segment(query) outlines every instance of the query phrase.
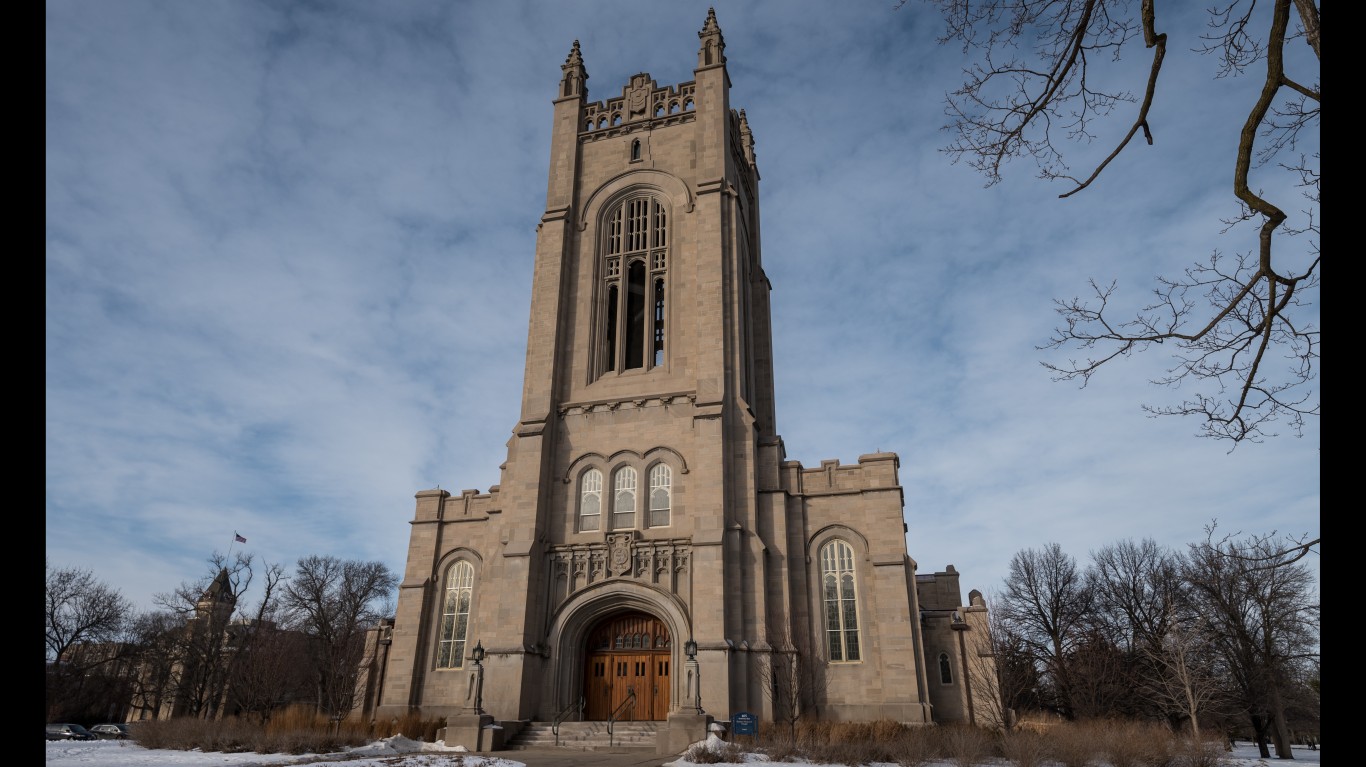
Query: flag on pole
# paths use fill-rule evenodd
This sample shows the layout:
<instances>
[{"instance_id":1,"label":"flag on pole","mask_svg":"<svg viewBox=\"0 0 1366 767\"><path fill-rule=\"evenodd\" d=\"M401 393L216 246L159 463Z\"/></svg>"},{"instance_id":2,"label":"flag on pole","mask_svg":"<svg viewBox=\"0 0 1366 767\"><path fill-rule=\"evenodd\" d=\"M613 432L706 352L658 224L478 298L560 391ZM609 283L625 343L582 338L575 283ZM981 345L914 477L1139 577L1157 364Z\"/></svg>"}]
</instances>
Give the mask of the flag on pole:
<instances>
[{"instance_id":1,"label":"flag on pole","mask_svg":"<svg viewBox=\"0 0 1366 767\"><path fill-rule=\"evenodd\" d=\"M247 539L239 534L235 533L235 542L242 543L246 543Z\"/></svg>"}]
</instances>

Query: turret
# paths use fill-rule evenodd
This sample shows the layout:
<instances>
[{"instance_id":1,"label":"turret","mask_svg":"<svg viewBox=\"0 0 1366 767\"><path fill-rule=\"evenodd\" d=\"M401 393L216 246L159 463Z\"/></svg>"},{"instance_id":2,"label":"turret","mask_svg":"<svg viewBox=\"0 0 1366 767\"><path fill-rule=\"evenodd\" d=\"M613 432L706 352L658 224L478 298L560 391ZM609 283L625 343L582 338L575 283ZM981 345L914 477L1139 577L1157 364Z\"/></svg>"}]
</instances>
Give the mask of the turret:
<instances>
[{"instance_id":1,"label":"turret","mask_svg":"<svg viewBox=\"0 0 1366 767\"><path fill-rule=\"evenodd\" d=\"M563 75L560 85L559 98L579 97L581 99L587 96L586 80L589 76L585 69L581 55L579 41L575 40L565 62L562 66Z\"/></svg>"},{"instance_id":2,"label":"turret","mask_svg":"<svg viewBox=\"0 0 1366 767\"><path fill-rule=\"evenodd\" d=\"M725 63L724 48L724 40L715 15L714 8L709 8L707 18L702 29L698 34L701 44L699 52L698 70Z\"/></svg>"}]
</instances>

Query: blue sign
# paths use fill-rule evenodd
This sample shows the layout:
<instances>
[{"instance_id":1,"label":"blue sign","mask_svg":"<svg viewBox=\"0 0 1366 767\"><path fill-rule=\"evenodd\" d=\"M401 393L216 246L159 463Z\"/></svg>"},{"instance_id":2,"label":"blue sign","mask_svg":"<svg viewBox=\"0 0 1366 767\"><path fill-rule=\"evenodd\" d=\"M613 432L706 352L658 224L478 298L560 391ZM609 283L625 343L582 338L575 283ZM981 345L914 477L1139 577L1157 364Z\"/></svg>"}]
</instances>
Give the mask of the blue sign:
<instances>
[{"instance_id":1,"label":"blue sign","mask_svg":"<svg viewBox=\"0 0 1366 767\"><path fill-rule=\"evenodd\" d=\"M731 722L733 735L755 735L757 731L757 717L753 714L749 712L740 712L733 715Z\"/></svg>"}]
</instances>

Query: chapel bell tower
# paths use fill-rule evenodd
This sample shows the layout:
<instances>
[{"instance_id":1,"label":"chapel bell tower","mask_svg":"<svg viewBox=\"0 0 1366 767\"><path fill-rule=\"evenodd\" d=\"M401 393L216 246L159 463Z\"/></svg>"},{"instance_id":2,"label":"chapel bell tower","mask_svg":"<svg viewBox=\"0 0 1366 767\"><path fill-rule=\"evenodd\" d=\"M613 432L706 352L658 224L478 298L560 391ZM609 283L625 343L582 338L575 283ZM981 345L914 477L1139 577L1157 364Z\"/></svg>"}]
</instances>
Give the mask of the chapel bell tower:
<instances>
[{"instance_id":1,"label":"chapel bell tower","mask_svg":"<svg viewBox=\"0 0 1366 767\"><path fill-rule=\"evenodd\" d=\"M486 491L419 491L377 715L446 716L483 747L484 722L548 722L574 709L585 721L632 720L657 723L661 753L676 753L706 735L705 719L745 711L774 718L773 663L819 664L821 710L833 717L930 722L930 692L926 688L915 563L906 555L898 456L880 452L860 456L856 466L830 460L811 470L786 459L775 421L769 282L762 265L756 144L745 112L731 107L724 38L713 10L700 29L693 80L669 86L640 71L602 101L589 101L589 75L578 40L572 44L554 89L546 203L537 225L522 398L498 482ZM941 602L957 599L945 585Z\"/></svg>"}]
</instances>

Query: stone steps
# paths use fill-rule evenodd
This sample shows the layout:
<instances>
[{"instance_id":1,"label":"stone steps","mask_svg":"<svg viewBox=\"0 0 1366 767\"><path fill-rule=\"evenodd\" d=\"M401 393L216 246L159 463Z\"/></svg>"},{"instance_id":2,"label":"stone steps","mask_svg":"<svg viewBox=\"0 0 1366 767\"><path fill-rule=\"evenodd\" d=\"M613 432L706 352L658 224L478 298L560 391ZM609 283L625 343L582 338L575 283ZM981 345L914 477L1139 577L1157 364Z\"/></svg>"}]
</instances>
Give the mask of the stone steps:
<instances>
[{"instance_id":1,"label":"stone steps","mask_svg":"<svg viewBox=\"0 0 1366 767\"><path fill-rule=\"evenodd\" d=\"M631 749L654 750L660 723L651 721L624 721L613 724L610 736L606 722L563 722L559 727L558 747L582 750ZM553 748L557 746L551 722L530 722L504 746L510 750L533 748Z\"/></svg>"}]
</instances>

